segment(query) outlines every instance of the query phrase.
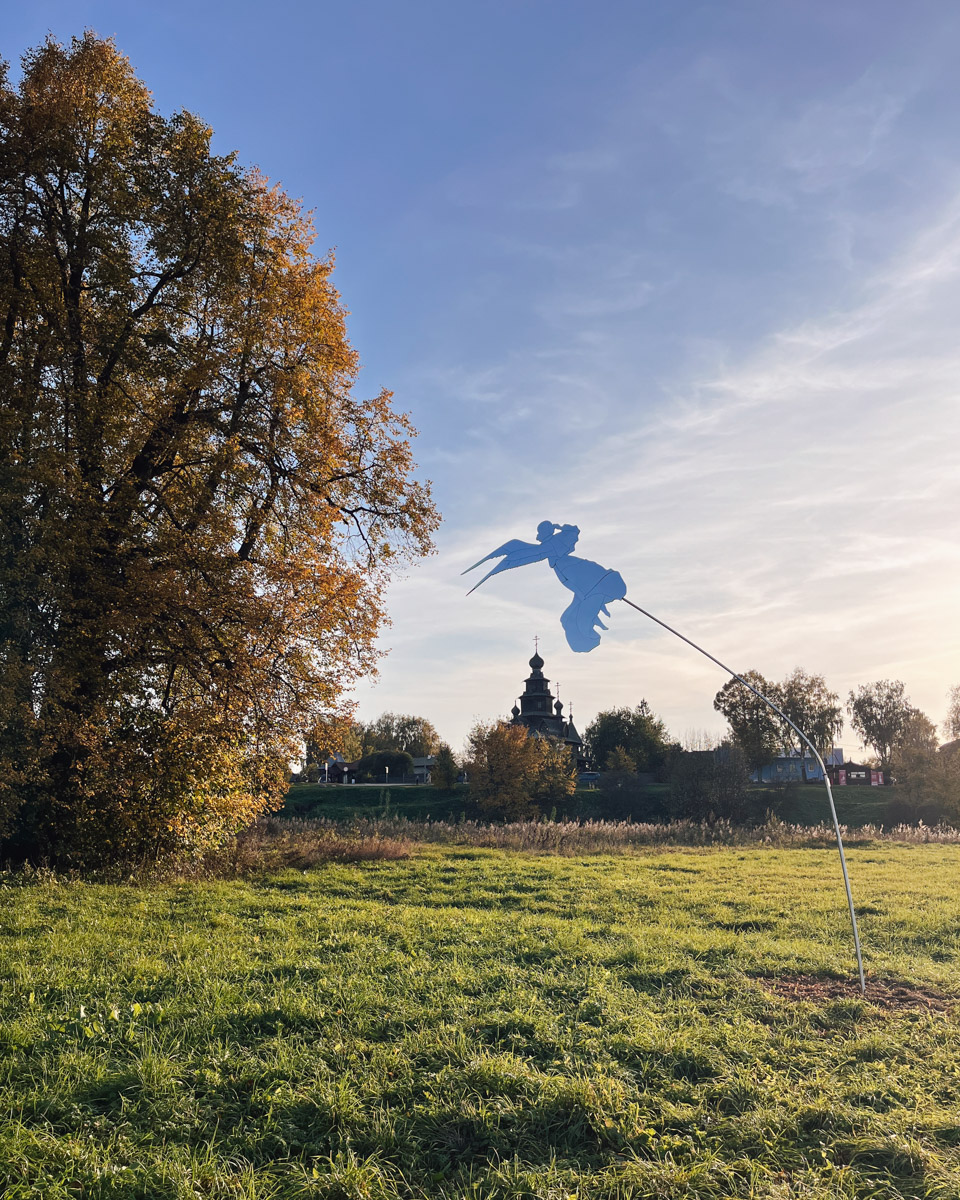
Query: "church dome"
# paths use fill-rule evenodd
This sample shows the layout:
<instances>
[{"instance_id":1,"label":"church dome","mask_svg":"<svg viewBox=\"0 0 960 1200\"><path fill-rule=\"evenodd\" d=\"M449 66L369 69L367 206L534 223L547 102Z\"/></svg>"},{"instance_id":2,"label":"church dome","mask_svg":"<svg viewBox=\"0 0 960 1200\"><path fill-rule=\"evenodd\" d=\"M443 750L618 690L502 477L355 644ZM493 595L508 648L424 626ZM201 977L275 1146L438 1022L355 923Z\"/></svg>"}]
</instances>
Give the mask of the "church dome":
<instances>
[{"instance_id":1,"label":"church dome","mask_svg":"<svg viewBox=\"0 0 960 1200\"><path fill-rule=\"evenodd\" d=\"M544 665L544 661L536 651L534 655L529 661L529 666L534 670L540 670Z\"/></svg>"}]
</instances>

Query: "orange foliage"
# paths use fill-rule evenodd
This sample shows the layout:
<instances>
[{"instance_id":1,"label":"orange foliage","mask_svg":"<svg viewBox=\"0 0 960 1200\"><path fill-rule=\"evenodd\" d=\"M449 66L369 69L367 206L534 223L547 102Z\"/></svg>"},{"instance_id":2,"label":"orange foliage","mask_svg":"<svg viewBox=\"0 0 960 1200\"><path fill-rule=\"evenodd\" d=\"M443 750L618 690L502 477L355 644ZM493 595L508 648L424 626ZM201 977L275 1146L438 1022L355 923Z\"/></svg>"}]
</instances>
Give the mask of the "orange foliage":
<instances>
[{"instance_id":1,"label":"orange foliage","mask_svg":"<svg viewBox=\"0 0 960 1200\"><path fill-rule=\"evenodd\" d=\"M374 638L384 619L383 586L393 561L426 553L438 519L427 488L412 479L411 426L385 393L363 401L351 391L359 367L332 279L332 259L311 256L312 224L297 205L260 175L210 151L210 130L187 112L165 120L152 110L149 94L112 43L89 34L66 47L51 41L26 56L19 92L0 81L0 710L0 821L14 850L74 862L145 857L209 844L278 802L302 736L328 719L343 718L345 688L375 665Z\"/></svg>"},{"instance_id":2,"label":"orange foliage","mask_svg":"<svg viewBox=\"0 0 960 1200\"><path fill-rule=\"evenodd\" d=\"M525 727L500 722L492 725L477 724L470 733L468 743L470 761L467 767L471 797L485 813L509 820L515 820L547 812L551 806L573 794L576 788L576 765L569 746L548 737L530 736Z\"/></svg>"}]
</instances>

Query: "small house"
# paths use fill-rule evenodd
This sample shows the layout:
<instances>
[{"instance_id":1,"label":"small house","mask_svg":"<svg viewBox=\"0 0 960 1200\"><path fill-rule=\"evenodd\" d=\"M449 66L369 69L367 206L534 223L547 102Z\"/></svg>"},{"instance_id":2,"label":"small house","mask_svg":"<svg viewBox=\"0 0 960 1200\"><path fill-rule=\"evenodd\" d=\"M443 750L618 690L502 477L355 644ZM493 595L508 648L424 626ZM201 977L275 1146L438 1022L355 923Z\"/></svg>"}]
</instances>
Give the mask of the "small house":
<instances>
[{"instance_id":1,"label":"small house","mask_svg":"<svg viewBox=\"0 0 960 1200\"><path fill-rule=\"evenodd\" d=\"M865 764L860 764L853 762L847 762L842 764L832 766L828 768L831 783L836 786L884 786L888 782L884 776L884 772L875 767Z\"/></svg>"}]
</instances>

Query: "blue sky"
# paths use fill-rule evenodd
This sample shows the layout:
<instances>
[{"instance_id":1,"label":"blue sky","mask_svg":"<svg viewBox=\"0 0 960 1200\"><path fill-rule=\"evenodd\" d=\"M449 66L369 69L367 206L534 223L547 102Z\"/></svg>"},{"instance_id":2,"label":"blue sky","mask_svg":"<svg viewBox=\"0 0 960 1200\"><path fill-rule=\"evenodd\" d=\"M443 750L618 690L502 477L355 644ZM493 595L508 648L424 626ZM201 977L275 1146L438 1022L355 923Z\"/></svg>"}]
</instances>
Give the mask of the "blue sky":
<instances>
[{"instance_id":1,"label":"blue sky","mask_svg":"<svg viewBox=\"0 0 960 1200\"><path fill-rule=\"evenodd\" d=\"M939 722L948 686L959 682L960 317L960 10L950 3L822 3L546 2L165 3L38 3L0 15L0 51L10 60L51 32L64 39L86 26L117 39L165 113L186 106L213 126L219 150L233 149L315 210L319 251L334 245L352 339L364 363L362 389L392 388L421 431L417 455L445 517L436 555L394 586L381 679L357 692L362 717L390 708L425 714L456 747L474 718L505 714L521 684L534 635L581 728L599 708L648 699L676 735L722 728L711 701L724 678L709 664L623 606L592 655L571 654L558 626L565 595L543 565L495 578L467 600L459 571L508 537L530 538L541 519L581 525L580 553L622 571L633 597L735 666L780 678L795 666L823 673L838 692L878 678L902 677L913 700Z\"/></svg>"}]
</instances>

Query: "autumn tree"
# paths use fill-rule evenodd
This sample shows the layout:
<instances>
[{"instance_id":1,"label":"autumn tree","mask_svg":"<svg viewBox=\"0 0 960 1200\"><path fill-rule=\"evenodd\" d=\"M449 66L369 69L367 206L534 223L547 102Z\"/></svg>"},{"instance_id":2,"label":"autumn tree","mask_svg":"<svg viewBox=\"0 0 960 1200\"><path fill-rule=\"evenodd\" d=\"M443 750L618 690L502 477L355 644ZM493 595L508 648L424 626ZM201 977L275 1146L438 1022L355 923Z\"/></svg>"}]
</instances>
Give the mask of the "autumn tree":
<instances>
[{"instance_id":1,"label":"autumn tree","mask_svg":"<svg viewBox=\"0 0 960 1200\"><path fill-rule=\"evenodd\" d=\"M468 737L468 775L472 799L488 814L509 819L520 819L538 815L574 793L576 786L576 765L568 746L553 739L530 736L525 727L501 722L490 725L478 723Z\"/></svg>"},{"instance_id":2,"label":"autumn tree","mask_svg":"<svg viewBox=\"0 0 960 1200\"><path fill-rule=\"evenodd\" d=\"M905 694L905 685L901 680L883 680L862 686L849 693L848 704L852 727L864 744L871 747L876 754L879 767L884 770L889 770L892 755L902 740L910 718L916 711Z\"/></svg>"},{"instance_id":3,"label":"autumn tree","mask_svg":"<svg viewBox=\"0 0 960 1200\"><path fill-rule=\"evenodd\" d=\"M806 736L824 759L844 727L843 715L838 695L829 690L823 675L809 674L798 667L776 687L776 697L771 697L781 710ZM781 725L782 736L787 745L803 759L809 750L801 737L788 725Z\"/></svg>"},{"instance_id":4,"label":"autumn tree","mask_svg":"<svg viewBox=\"0 0 960 1200\"><path fill-rule=\"evenodd\" d=\"M211 130L189 112L164 118L113 43L88 34L65 47L52 40L26 55L19 89L0 78L0 816L8 851L75 863L138 858L203 846L278 801L304 734L343 708L344 689L374 666L387 571L395 561L427 552L437 519L427 490L412 479L411 426L385 393L363 400L352 392L358 368L332 278L332 258L312 256L313 230L301 208L258 173L210 150Z\"/></svg>"},{"instance_id":5,"label":"autumn tree","mask_svg":"<svg viewBox=\"0 0 960 1200\"><path fill-rule=\"evenodd\" d=\"M947 694L948 704L947 715L943 725L943 730L948 739L960 739L960 685L954 685Z\"/></svg>"},{"instance_id":6,"label":"autumn tree","mask_svg":"<svg viewBox=\"0 0 960 1200\"><path fill-rule=\"evenodd\" d=\"M960 814L960 754L954 746L940 747L935 724L920 711L914 710L907 718L898 741L891 753L890 769L896 779L899 803L905 810L901 815L910 819L956 820Z\"/></svg>"},{"instance_id":7,"label":"autumn tree","mask_svg":"<svg viewBox=\"0 0 960 1200\"><path fill-rule=\"evenodd\" d=\"M610 754L620 749L634 761L634 770L656 771L666 763L673 750L665 724L654 712L645 699L633 708L620 707L600 712L584 731L584 742L590 759L601 769L605 767Z\"/></svg>"},{"instance_id":8,"label":"autumn tree","mask_svg":"<svg viewBox=\"0 0 960 1200\"><path fill-rule=\"evenodd\" d=\"M516 818L527 817L536 814L530 788L533 766L527 729L501 722L493 724L476 723L468 736L467 749L467 768L471 798L484 811L501 816Z\"/></svg>"},{"instance_id":9,"label":"autumn tree","mask_svg":"<svg viewBox=\"0 0 960 1200\"><path fill-rule=\"evenodd\" d=\"M554 738L532 736L527 740L533 744L534 772L531 789L531 795L535 805L541 813L548 814L553 807L566 800L576 792L577 768L575 757L570 746Z\"/></svg>"},{"instance_id":10,"label":"autumn tree","mask_svg":"<svg viewBox=\"0 0 960 1200\"><path fill-rule=\"evenodd\" d=\"M737 679L730 679L714 697L714 708L727 719L734 742L742 751L750 770L759 770L774 760L784 747L784 724L763 700ZM777 686L764 678L759 672L751 670L743 673L743 678L761 693L777 703Z\"/></svg>"},{"instance_id":11,"label":"autumn tree","mask_svg":"<svg viewBox=\"0 0 960 1200\"><path fill-rule=\"evenodd\" d=\"M369 723L355 722L354 733L361 743L364 753L390 750L404 752L415 758L431 756L440 746L441 740L435 728L428 719L414 715L385 712Z\"/></svg>"},{"instance_id":12,"label":"autumn tree","mask_svg":"<svg viewBox=\"0 0 960 1200\"><path fill-rule=\"evenodd\" d=\"M431 772L431 782L434 787L441 790L452 790L457 784L459 773L459 768L455 757L449 745L442 743L436 751L435 760Z\"/></svg>"}]
</instances>

